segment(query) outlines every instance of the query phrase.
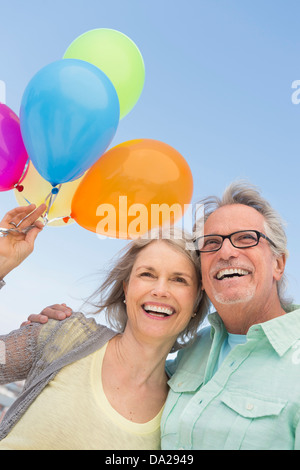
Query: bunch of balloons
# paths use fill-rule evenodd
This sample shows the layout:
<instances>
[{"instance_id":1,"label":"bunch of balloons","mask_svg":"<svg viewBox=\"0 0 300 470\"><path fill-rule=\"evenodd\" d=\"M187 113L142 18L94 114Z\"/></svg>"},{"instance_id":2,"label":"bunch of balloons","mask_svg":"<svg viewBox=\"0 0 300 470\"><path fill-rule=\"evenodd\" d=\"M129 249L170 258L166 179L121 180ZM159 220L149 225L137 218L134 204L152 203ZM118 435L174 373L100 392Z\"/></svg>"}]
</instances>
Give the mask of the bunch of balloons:
<instances>
[{"instance_id":1,"label":"bunch of balloons","mask_svg":"<svg viewBox=\"0 0 300 470\"><path fill-rule=\"evenodd\" d=\"M22 98L19 117L5 105L0 103L0 192L14 189L18 204L31 203L39 204L48 199L47 220L54 225L63 226L75 221L84 228L105 235L110 235L107 229L99 227L99 206L110 205L120 212L119 199L126 196L128 205L141 204L151 211L151 204L186 205L192 198L193 184L191 172L185 160L175 149L164 143L149 139L142 139L125 142L106 152L117 131L119 120L125 117L136 104L143 90L145 75L144 61L138 48L132 40L122 33L111 29L95 29L80 36L71 43L62 59L45 66L29 81ZM113 237L130 238L129 222L117 227ZM144 230L149 230L154 223L150 216Z\"/></svg>"}]
</instances>

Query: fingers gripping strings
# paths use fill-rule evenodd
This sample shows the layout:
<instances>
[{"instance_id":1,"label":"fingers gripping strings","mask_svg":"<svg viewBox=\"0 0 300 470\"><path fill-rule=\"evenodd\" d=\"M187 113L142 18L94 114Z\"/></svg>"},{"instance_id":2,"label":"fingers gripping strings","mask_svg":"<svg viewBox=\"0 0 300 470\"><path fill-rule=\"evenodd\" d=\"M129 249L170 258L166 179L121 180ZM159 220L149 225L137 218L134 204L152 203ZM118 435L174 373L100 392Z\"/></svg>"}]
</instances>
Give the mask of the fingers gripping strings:
<instances>
[{"instance_id":1,"label":"fingers gripping strings","mask_svg":"<svg viewBox=\"0 0 300 470\"><path fill-rule=\"evenodd\" d=\"M34 226L30 226L25 228L21 230L20 230L17 228L14 229L0 228L0 238L8 236L10 234L25 234L30 230L33 228L35 228Z\"/></svg>"},{"instance_id":2,"label":"fingers gripping strings","mask_svg":"<svg viewBox=\"0 0 300 470\"><path fill-rule=\"evenodd\" d=\"M53 219L49 221L49 212L51 208L54 203L57 196L62 185L61 184L53 188L46 198L44 202L47 206L45 213L41 216L43 220L45 227L48 223L61 218ZM25 234L32 229L35 228L35 225L30 225L23 229L19 229L20 224L25 220L23 218L17 225L14 221L9 223L15 227L13 228L0 228L0 237L5 237L11 234ZM32 204L28 200L24 197L25 201L29 204Z\"/></svg>"}]
</instances>

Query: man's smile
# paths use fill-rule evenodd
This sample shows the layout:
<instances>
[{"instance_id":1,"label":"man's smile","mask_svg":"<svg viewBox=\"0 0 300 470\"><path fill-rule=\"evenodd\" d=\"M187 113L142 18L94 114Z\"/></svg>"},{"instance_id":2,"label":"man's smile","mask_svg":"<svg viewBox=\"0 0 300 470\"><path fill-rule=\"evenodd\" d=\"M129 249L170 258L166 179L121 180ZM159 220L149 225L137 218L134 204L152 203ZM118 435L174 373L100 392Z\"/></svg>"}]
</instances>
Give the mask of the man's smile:
<instances>
[{"instance_id":1,"label":"man's smile","mask_svg":"<svg viewBox=\"0 0 300 470\"><path fill-rule=\"evenodd\" d=\"M222 280L226 278L239 277L245 276L251 273L251 271L249 270L244 269L240 268L224 268L222 269L216 273L215 278L218 280Z\"/></svg>"}]
</instances>

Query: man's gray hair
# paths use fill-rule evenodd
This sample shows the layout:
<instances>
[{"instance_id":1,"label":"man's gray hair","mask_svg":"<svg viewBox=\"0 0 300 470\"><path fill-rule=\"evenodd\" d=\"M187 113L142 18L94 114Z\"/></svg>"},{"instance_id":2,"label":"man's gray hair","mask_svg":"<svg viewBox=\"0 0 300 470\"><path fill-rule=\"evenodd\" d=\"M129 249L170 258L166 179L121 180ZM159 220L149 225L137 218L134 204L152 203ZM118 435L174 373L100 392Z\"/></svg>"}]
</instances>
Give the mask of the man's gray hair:
<instances>
[{"instance_id":1,"label":"man's gray hair","mask_svg":"<svg viewBox=\"0 0 300 470\"><path fill-rule=\"evenodd\" d=\"M276 246L270 245L270 247L275 256L285 255L286 259L288 256L287 243L287 239L284 227L285 224L278 212L272 208L270 204L261 194L259 189L255 186L243 181L238 181L230 184L225 190L221 198L214 196L207 197L200 202L204 207L204 223L214 211L223 206L234 204L243 204L253 208L263 215L265 220L264 225L265 234L271 239ZM284 294L286 289L286 277L284 274L277 284L278 293L282 308L288 310L291 303L290 299L285 298Z\"/></svg>"}]
</instances>

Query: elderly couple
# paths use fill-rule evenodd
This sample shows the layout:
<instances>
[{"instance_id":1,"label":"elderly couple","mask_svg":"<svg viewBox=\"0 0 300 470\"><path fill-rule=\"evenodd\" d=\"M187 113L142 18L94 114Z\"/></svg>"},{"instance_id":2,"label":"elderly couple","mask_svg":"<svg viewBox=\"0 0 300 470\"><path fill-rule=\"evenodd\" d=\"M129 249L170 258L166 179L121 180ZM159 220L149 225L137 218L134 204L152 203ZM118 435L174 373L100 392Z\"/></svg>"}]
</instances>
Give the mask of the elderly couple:
<instances>
[{"instance_id":1,"label":"elderly couple","mask_svg":"<svg viewBox=\"0 0 300 470\"><path fill-rule=\"evenodd\" d=\"M0 384L26 379L24 390L5 415L0 428L0 449L14 450L123 449L186 449L248 449L259 450L300 449L300 367L299 363L300 327L300 311L283 298L285 264L287 255L286 238L281 219L255 187L237 182L227 188L222 198L208 198L203 201L205 210L204 236L197 239L197 251L187 250L185 237L169 239L140 239L130 243L113 268L97 293L97 311L105 311L109 329L80 313L73 313L65 304L48 307L39 315L34 315L20 329L0 338L5 345L5 359L0 366ZM33 224L36 228L17 234L11 234L0 239L0 280L32 253L35 240L42 227L38 219L46 208L29 206L9 211L0 223L1 229L17 225L20 231ZM210 307L210 301L216 311L208 316L210 326L199 328ZM166 362L169 351L179 349L176 359Z\"/></svg>"}]
</instances>

